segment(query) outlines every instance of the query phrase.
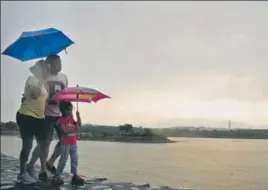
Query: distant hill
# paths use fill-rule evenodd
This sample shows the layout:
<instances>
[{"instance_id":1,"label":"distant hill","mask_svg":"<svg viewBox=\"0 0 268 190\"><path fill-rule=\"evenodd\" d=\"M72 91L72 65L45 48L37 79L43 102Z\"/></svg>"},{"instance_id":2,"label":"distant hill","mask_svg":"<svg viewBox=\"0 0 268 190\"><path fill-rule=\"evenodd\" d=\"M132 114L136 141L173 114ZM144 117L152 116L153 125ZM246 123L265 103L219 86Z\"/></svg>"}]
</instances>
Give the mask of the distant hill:
<instances>
[{"instance_id":1,"label":"distant hill","mask_svg":"<svg viewBox=\"0 0 268 190\"><path fill-rule=\"evenodd\" d=\"M154 122L153 120L153 123L140 123L145 126L149 126L152 128L169 128L174 126L177 127L191 127L204 126L210 128L224 129L224 128L228 129L228 120L223 120L203 119L194 119L174 118L169 118L165 119L161 118L160 119L156 118ZM258 128L267 128L268 130L268 124L264 125L258 125L260 126L254 125L250 125L246 123L242 122L235 121L231 121L232 128L242 128L247 129L247 128L251 129Z\"/></svg>"},{"instance_id":2,"label":"distant hill","mask_svg":"<svg viewBox=\"0 0 268 190\"><path fill-rule=\"evenodd\" d=\"M78 136L81 140L100 140L109 141L130 142L163 143L172 142L165 137L191 137L214 138L233 138L256 139L268 139L268 129L230 129L217 127L195 126L177 126L166 128L151 128L135 127L130 124L126 124L118 126L96 125L86 124L82 126L82 127ZM19 134L18 127L15 122L9 122L3 123L2 121L1 126L1 135L14 134Z\"/></svg>"},{"instance_id":3,"label":"distant hill","mask_svg":"<svg viewBox=\"0 0 268 190\"><path fill-rule=\"evenodd\" d=\"M266 125L257 125L256 129L257 128L264 129L268 129L268 124Z\"/></svg>"},{"instance_id":4,"label":"distant hill","mask_svg":"<svg viewBox=\"0 0 268 190\"><path fill-rule=\"evenodd\" d=\"M169 137L185 137L206 138L230 138L249 139L268 139L268 129L230 129L232 130L226 129L213 128L201 127L171 127L173 128L155 129L154 131L159 134Z\"/></svg>"}]
</instances>

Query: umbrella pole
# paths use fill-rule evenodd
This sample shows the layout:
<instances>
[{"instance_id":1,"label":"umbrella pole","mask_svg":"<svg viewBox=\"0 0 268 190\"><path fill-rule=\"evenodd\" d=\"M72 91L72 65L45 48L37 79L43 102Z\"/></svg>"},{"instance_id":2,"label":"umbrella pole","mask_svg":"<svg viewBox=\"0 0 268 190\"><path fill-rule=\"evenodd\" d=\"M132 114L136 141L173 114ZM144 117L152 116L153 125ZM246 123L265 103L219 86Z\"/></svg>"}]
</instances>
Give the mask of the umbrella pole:
<instances>
[{"instance_id":1,"label":"umbrella pole","mask_svg":"<svg viewBox=\"0 0 268 190\"><path fill-rule=\"evenodd\" d=\"M78 112L78 100L77 103L76 108ZM79 94L77 94L77 101L79 98ZM77 86L78 87L79 87L78 83Z\"/></svg>"}]
</instances>

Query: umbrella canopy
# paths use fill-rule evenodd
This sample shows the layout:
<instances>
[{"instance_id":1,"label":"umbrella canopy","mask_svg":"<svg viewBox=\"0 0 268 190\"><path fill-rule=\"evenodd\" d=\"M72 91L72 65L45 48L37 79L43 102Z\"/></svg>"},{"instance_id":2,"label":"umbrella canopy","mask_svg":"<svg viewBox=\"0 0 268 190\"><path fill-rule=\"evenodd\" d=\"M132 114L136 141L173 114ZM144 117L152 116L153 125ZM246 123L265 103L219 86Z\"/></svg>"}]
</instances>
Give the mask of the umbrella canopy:
<instances>
[{"instance_id":1,"label":"umbrella canopy","mask_svg":"<svg viewBox=\"0 0 268 190\"><path fill-rule=\"evenodd\" d=\"M82 87L69 87L57 92L56 93L56 94L51 98L59 101L66 100L64 101L77 102L88 102L86 103L96 102L102 99L109 98L111 98L110 97L96 90L90 88Z\"/></svg>"},{"instance_id":2,"label":"umbrella canopy","mask_svg":"<svg viewBox=\"0 0 268 190\"><path fill-rule=\"evenodd\" d=\"M17 59L21 61L26 61L39 58L43 58L53 54L57 54L68 47L74 43L71 39L70 39L61 31L54 28L47 28L49 29L45 29L36 31L23 32L20 37L3 51L2 54L10 56Z\"/></svg>"}]
</instances>

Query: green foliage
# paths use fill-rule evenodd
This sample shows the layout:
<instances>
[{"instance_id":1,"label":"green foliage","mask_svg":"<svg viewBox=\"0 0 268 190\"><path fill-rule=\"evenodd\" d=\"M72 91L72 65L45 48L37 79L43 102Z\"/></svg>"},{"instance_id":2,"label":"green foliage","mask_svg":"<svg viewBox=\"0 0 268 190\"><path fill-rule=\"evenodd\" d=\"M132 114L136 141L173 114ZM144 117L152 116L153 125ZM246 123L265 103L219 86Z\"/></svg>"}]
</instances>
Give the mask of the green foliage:
<instances>
[{"instance_id":1,"label":"green foliage","mask_svg":"<svg viewBox=\"0 0 268 190\"><path fill-rule=\"evenodd\" d=\"M81 128L79 132L82 134L78 135L82 138L89 138L89 136L98 138L101 137L118 136L139 137L144 137L157 136L157 135L153 133L151 129L144 129L140 126L141 127L135 127L131 124L127 124L116 126L96 125L88 124L84 124ZM6 131L16 131L19 129L17 123L9 121L11 122L1 122L1 130Z\"/></svg>"},{"instance_id":2,"label":"green foliage","mask_svg":"<svg viewBox=\"0 0 268 190\"><path fill-rule=\"evenodd\" d=\"M103 141L126 142L149 143L165 143L172 142L162 135L159 135L155 133L150 129L147 128L137 127L132 126L132 124L126 124L118 126L93 125L89 124L84 124L81 128L77 136L79 140L98 140ZM17 135L18 128L17 124L15 122L11 122L3 123L2 121L1 126L1 134L3 135L14 134L14 131ZM58 138L56 133L54 131L54 138L56 139Z\"/></svg>"},{"instance_id":3,"label":"green foliage","mask_svg":"<svg viewBox=\"0 0 268 190\"><path fill-rule=\"evenodd\" d=\"M133 131L133 127L132 124L125 124L123 125L119 125L119 130L121 131L128 132L132 132Z\"/></svg>"},{"instance_id":4,"label":"green foliage","mask_svg":"<svg viewBox=\"0 0 268 190\"><path fill-rule=\"evenodd\" d=\"M80 131L79 138L84 139L94 139L114 137L124 139L138 138L153 139L166 139L165 135L166 136L171 137L189 137L212 138L234 138L255 139L268 139L268 129L245 129L223 130L201 130L197 128L195 129L190 129L182 128L184 129L176 128L170 128L154 129L144 128L141 126L135 127L131 124L126 124L117 126L97 125L86 124L81 127ZM5 132L6 131L20 131L16 122L8 121L10 122L1 122L1 131Z\"/></svg>"},{"instance_id":5,"label":"green foliage","mask_svg":"<svg viewBox=\"0 0 268 190\"><path fill-rule=\"evenodd\" d=\"M153 134L152 130L148 128L145 128L144 130L144 134L147 136L152 136Z\"/></svg>"},{"instance_id":6,"label":"green foliage","mask_svg":"<svg viewBox=\"0 0 268 190\"><path fill-rule=\"evenodd\" d=\"M16 122L8 121L10 122L3 123L5 122L1 122L1 131L18 131L19 130L18 126Z\"/></svg>"}]
</instances>

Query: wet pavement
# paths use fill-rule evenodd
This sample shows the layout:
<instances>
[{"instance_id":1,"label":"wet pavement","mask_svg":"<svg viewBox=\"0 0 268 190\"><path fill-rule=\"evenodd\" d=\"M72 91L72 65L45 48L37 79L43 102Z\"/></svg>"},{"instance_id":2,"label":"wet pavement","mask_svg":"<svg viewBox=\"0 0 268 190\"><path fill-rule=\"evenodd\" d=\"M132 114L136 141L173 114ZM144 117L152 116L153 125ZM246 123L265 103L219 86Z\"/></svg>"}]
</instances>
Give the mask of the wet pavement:
<instances>
[{"instance_id":1,"label":"wet pavement","mask_svg":"<svg viewBox=\"0 0 268 190\"><path fill-rule=\"evenodd\" d=\"M19 160L13 157L5 155L1 153L1 178L0 189L3 190L74 190L78 189L93 190L196 190L198 189L184 188L176 188L164 187L154 188L150 187L150 184L141 184L137 185L130 182L116 181L111 181L105 178L96 178L86 179L84 188L75 188L70 185L71 178L71 174L66 173L62 174L65 181L65 184L59 187L47 184L26 185L14 183L19 172ZM40 167L36 165L37 169Z\"/></svg>"}]
</instances>

